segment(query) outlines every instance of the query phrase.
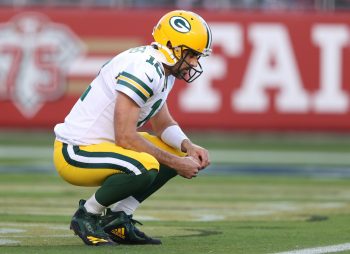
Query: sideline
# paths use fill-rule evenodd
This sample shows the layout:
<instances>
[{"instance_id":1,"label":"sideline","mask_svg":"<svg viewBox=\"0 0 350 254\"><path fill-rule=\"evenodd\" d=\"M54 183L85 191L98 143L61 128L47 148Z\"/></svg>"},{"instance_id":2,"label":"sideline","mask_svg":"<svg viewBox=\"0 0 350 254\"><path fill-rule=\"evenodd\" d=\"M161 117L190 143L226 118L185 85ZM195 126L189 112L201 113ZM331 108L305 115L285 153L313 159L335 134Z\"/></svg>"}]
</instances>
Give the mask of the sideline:
<instances>
[{"instance_id":1,"label":"sideline","mask_svg":"<svg viewBox=\"0 0 350 254\"><path fill-rule=\"evenodd\" d=\"M275 254L318 254L331 253L343 251L350 250L350 243L345 243L343 244L333 245L321 247L311 248L296 250L284 252L274 253Z\"/></svg>"}]
</instances>

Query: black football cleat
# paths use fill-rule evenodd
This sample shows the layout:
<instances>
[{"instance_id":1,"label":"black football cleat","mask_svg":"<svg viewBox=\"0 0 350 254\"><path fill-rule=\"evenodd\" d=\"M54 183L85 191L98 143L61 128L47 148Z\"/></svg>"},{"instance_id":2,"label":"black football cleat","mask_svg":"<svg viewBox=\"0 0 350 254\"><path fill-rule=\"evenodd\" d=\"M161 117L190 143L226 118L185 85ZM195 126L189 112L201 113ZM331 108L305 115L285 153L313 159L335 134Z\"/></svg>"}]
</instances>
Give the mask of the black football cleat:
<instances>
[{"instance_id":1,"label":"black football cleat","mask_svg":"<svg viewBox=\"0 0 350 254\"><path fill-rule=\"evenodd\" d=\"M70 228L77 235L81 238L86 245L98 246L111 245L117 245L104 231L100 225L99 222L101 216L87 212L84 206L86 200L80 200L78 209L73 216L71 221Z\"/></svg>"},{"instance_id":2,"label":"black football cleat","mask_svg":"<svg viewBox=\"0 0 350 254\"><path fill-rule=\"evenodd\" d=\"M113 212L108 208L105 215L101 216L101 221L100 223L104 230L109 236L112 240L119 244L140 245L151 244L158 245L162 243L159 239L155 239L148 236L143 232L138 229L135 225L137 223L141 225L141 223L133 219L132 220L132 215L128 215L123 211Z\"/></svg>"}]
</instances>

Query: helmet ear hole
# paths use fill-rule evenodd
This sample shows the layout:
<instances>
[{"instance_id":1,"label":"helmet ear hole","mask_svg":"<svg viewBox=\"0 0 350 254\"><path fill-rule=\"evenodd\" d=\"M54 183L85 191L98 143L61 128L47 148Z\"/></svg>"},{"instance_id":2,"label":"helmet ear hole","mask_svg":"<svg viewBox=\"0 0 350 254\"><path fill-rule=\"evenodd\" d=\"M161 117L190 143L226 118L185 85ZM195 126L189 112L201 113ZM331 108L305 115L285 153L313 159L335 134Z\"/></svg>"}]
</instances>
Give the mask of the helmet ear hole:
<instances>
[{"instance_id":1,"label":"helmet ear hole","mask_svg":"<svg viewBox=\"0 0 350 254\"><path fill-rule=\"evenodd\" d=\"M170 51L171 49L176 59L178 60L182 58L182 47L173 47L173 46L171 42L172 41L168 41L166 45L168 49L169 47Z\"/></svg>"},{"instance_id":2,"label":"helmet ear hole","mask_svg":"<svg viewBox=\"0 0 350 254\"><path fill-rule=\"evenodd\" d=\"M172 44L169 40L166 45L169 49L170 49L174 48L172 46Z\"/></svg>"},{"instance_id":3,"label":"helmet ear hole","mask_svg":"<svg viewBox=\"0 0 350 254\"><path fill-rule=\"evenodd\" d=\"M179 59L183 58L183 46L180 46L172 48L172 49L174 56L178 59L176 60L181 60Z\"/></svg>"}]
</instances>

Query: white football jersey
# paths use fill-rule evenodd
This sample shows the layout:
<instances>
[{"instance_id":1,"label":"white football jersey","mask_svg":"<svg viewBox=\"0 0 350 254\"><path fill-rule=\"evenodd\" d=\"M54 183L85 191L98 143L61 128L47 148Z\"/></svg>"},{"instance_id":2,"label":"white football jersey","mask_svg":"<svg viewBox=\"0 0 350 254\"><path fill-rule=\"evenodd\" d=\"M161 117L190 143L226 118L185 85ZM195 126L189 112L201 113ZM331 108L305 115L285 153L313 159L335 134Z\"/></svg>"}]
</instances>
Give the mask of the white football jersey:
<instances>
[{"instance_id":1,"label":"white football jersey","mask_svg":"<svg viewBox=\"0 0 350 254\"><path fill-rule=\"evenodd\" d=\"M162 56L160 52L151 46L140 46L142 47L133 48L118 55L102 67L99 73L79 99L65 119L64 123L57 124L54 129L57 139L62 142L74 145L83 145L96 144L107 141L114 143L115 139L114 126L114 110L116 101L119 93L123 93L130 97L141 109L137 125L138 128L143 125L160 110L173 86L175 80L174 76L165 76L163 66L161 62Z\"/></svg>"}]
</instances>

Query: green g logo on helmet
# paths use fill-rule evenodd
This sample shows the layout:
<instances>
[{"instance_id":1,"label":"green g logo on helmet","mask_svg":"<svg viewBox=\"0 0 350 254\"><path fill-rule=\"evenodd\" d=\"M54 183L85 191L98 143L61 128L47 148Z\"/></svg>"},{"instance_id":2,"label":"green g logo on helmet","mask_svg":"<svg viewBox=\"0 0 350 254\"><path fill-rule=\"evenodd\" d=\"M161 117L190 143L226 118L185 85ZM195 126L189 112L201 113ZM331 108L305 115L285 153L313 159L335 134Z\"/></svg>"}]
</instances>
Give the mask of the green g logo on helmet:
<instances>
[{"instance_id":1,"label":"green g logo on helmet","mask_svg":"<svg viewBox=\"0 0 350 254\"><path fill-rule=\"evenodd\" d=\"M187 33L191 30L191 26L189 22L184 18L180 16L174 16L170 18L169 22L171 27L175 30L181 33Z\"/></svg>"}]
</instances>

